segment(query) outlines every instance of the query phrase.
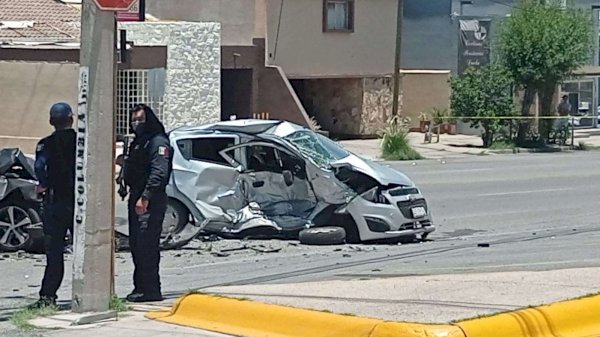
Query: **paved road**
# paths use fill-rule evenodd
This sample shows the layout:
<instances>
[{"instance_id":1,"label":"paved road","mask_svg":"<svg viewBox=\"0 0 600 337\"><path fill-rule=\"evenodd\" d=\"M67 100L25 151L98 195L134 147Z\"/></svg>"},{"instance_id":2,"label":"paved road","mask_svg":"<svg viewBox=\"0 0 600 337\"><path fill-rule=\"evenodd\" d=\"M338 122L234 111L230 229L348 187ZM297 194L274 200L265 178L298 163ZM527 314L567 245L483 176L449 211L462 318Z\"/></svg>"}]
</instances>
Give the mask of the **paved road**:
<instances>
[{"instance_id":1,"label":"paved road","mask_svg":"<svg viewBox=\"0 0 600 337\"><path fill-rule=\"evenodd\" d=\"M375 246L311 247L292 245L286 242L267 242L262 244L281 246L282 252L271 254L262 254L251 251L230 252L231 256L218 258L210 255L204 250L186 250L179 252L164 252L162 266L163 286L167 295L174 297L191 289L230 284L277 283L315 280L357 278L377 278L419 274L460 273L481 271L546 270L562 268L600 266L600 214L597 197L600 192L600 152L579 152L575 153L479 156L443 161L419 161L414 165L409 162L389 164L408 174L420 187L428 198L438 229L431 237L431 242L398 246L385 245ZM7 309L35 296L41 275L43 261L32 259L9 259L0 262L4 282L0 283L0 318L3 308ZM131 264L127 254L119 254L116 265L118 293L124 295L130 290ZM67 300L70 294L69 283L68 279L59 297ZM488 243L490 247L476 247L480 243Z\"/></svg>"}]
</instances>

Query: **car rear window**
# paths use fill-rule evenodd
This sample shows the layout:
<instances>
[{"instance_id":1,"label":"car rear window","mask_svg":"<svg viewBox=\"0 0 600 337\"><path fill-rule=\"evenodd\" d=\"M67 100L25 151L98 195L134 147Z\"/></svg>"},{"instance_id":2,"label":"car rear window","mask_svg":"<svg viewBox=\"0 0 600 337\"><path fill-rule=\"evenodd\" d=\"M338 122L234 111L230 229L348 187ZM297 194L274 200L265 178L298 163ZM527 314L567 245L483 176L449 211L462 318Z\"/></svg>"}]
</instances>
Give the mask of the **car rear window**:
<instances>
[{"instance_id":1,"label":"car rear window","mask_svg":"<svg viewBox=\"0 0 600 337\"><path fill-rule=\"evenodd\" d=\"M230 137L211 137L209 138L201 138L187 139L178 141L179 148L182 154L186 159L191 160L204 161L219 164L230 166L228 162L218 153L227 148L235 145L235 139Z\"/></svg>"}]
</instances>

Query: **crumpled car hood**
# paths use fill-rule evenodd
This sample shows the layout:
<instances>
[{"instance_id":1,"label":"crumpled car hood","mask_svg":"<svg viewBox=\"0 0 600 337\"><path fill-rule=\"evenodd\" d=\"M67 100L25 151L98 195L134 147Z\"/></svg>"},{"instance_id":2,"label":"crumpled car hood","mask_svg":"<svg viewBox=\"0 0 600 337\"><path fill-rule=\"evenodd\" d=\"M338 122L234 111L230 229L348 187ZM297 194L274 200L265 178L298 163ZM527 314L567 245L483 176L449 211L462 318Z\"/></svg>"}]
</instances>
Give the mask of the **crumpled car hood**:
<instances>
[{"instance_id":1,"label":"crumpled car hood","mask_svg":"<svg viewBox=\"0 0 600 337\"><path fill-rule=\"evenodd\" d=\"M351 155L347 157L332 163L332 167L339 167L349 165L352 169L371 177L384 186L396 184L406 186L415 186L414 182L404 174L394 169L369 160L361 158L355 155Z\"/></svg>"},{"instance_id":2,"label":"crumpled car hood","mask_svg":"<svg viewBox=\"0 0 600 337\"><path fill-rule=\"evenodd\" d=\"M26 156L17 148L1 149L0 152L0 200L2 200L13 191L18 189L26 200L37 202L39 198L35 192L36 182L35 180L34 161Z\"/></svg>"}]
</instances>

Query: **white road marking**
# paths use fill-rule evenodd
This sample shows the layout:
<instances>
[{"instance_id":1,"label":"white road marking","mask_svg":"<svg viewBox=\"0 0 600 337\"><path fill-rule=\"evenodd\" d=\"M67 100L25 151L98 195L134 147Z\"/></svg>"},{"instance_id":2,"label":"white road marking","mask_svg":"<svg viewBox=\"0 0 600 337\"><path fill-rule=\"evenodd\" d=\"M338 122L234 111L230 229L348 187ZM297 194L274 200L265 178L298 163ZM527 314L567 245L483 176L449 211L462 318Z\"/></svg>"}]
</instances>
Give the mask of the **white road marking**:
<instances>
[{"instance_id":1,"label":"white road marking","mask_svg":"<svg viewBox=\"0 0 600 337\"><path fill-rule=\"evenodd\" d=\"M556 189L547 189L535 190L519 191L505 192L493 193L479 194L478 197L484 197L505 196L515 195L528 194L542 193L555 192L559 192L573 190L573 188L558 188Z\"/></svg>"}]
</instances>

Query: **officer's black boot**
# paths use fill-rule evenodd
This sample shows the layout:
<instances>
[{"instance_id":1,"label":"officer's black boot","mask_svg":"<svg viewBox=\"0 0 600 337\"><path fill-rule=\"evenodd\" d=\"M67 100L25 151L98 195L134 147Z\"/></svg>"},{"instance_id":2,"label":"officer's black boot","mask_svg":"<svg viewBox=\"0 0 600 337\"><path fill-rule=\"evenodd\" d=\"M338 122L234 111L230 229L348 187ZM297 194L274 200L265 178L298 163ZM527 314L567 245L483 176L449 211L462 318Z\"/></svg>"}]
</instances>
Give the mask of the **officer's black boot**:
<instances>
[{"instance_id":1,"label":"officer's black boot","mask_svg":"<svg viewBox=\"0 0 600 337\"><path fill-rule=\"evenodd\" d=\"M132 298L133 299L134 299L142 295L143 295L142 292L136 289L134 289L131 293L126 296L127 301L133 302Z\"/></svg>"},{"instance_id":2,"label":"officer's black boot","mask_svg":"<svg viewBox=\"0 0 600 337\"><path fill-rule=\"evenodd\" d=\"M136 303L145 302L155 302L164 300L164 299L161 294L157 293L158 294L136 294L130 297L128 296L127 300L130 302L138 302Z\"/></svg>"},{"instance_id":3,"label":"officer's black boot","mask_svg":"<svg viewBox=\"0 0 600 337\"><path fill-rule=\"evenodd\" d=\"M41 296L39 300L32 304L27 307L27 308L31 310L34 309L42 309L48 307L56 307L56 297Z\"/></svg>"}]
</instances>

